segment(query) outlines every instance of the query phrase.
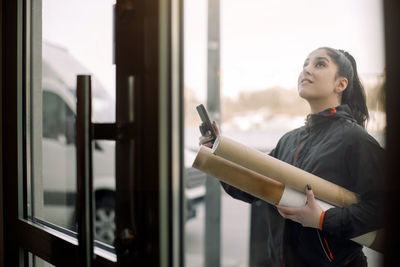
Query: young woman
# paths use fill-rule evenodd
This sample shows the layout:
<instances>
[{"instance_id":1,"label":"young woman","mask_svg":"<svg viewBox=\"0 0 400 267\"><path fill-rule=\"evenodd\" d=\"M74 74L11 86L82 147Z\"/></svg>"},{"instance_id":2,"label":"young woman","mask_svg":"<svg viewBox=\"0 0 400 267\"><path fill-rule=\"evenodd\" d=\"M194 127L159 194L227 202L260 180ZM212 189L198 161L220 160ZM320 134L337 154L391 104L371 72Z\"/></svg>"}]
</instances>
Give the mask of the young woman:
<instances>
[{"instance_id":1,"label":"young woman","mask_svg":"<svg viewBox=\"0 0 400 267\"><path fill-rule=\"evenodd\" d=\"M376 140L367 133L364 128L368 115L364 90L357 73L356 62L350 54L345 51L324 47L312 52L307 58L298 79L298 92L309 104L311 111L307 117L305 125L284 135L270 155L339 185L359 194L360 198L358 203L345 208L332 208L324 212L315 201L311 188L305 188L308 203L303 207L295 208L270 205L269 213L275 224L266 226L269 232L266 242L271 256L276 255L273 266L367 266L367 262L362 250L362 246L349 239L382 227L382 196L383 162L384 152ZM235 198L251 203L259 199L223 183L222 184L226 192ZM200 145L212 146L213 140L208 135L200 137ZM279 214L285 219L283 223L276 225ZM217 125L213 126L219 134Z\"/></svg>"}]
</instances>

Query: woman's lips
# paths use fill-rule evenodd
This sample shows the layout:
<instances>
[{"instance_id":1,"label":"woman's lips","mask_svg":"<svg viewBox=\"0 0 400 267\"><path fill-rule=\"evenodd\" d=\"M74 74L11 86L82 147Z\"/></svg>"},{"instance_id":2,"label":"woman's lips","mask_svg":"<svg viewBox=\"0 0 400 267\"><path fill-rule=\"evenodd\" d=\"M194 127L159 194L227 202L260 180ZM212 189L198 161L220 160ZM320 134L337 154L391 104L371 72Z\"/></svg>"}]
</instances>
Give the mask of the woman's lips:
<instances>
[{"instance_id":1,"label":"woman's lips","mask_svg":"<svg viewBox=\"0 0 400 267\"><path fill-rule=\"evenodd\" d=\"M304 78L306 79L302 79L301 82L301 84L310 83L312 83L312 81L308 79Z\"/></svg>"}]
</instances>

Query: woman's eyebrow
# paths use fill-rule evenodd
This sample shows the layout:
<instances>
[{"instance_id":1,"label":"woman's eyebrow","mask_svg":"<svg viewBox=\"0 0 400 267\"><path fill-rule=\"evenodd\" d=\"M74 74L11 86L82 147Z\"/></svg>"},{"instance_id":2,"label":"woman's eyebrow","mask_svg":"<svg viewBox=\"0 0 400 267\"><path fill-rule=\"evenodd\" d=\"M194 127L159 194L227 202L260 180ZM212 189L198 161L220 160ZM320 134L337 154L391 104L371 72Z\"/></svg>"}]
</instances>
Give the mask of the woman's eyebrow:
<instances>
[{"instance_id":1,"label":"woman's eyebrow","mask_svg":"<svg viewBox=\"0 0 400 267\"><path fill-rule=\"evenodd\" d=\"M316 57L316 60L324 60L328 62L329 62L329 59L326 57Z\"/></svg>"}]
</instances>

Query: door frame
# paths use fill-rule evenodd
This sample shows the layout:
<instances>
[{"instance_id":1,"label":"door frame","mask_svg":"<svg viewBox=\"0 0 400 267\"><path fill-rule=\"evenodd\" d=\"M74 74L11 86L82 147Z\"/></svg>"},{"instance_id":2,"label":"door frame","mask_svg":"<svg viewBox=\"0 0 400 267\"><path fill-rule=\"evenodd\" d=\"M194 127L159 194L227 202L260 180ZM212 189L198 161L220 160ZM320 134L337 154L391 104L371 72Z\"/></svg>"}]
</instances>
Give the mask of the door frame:
<instances>
[{"instance_id":1,"label":"door frame","mask_svg":"<svg viewBox=\"0 0 400 267\"><path fill-rule=\"evenodd\" d=\"M400 114L398 110L398 102L400 98L400 94L399 90L400 86L400 53L399 49L400 45L400 2L395 0L383 0L384 12L385 49L386 75L385 93L387 123L386 138L386 168L384 214L385 228L386 234L384 242L384 249L385 253L384 266L396 266L399 262L397 246L400 235L400 230L399 228L400 220L399 216L400 208L398 204L398 198L400 190L400 184L398 168L399 164L400 137Z\"/></svg>"}]
</instances>

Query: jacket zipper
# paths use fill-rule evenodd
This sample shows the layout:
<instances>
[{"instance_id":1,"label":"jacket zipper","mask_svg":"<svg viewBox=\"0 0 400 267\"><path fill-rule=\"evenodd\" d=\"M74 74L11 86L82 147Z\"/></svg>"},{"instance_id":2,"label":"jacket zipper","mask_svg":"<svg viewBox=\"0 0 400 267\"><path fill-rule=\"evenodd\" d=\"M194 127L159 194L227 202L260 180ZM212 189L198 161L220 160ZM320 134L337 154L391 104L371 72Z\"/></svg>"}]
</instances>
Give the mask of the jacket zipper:
<instances>
[{"instance_id":1,"label":"jacket zipper","mask_svg":"<svg viewBox=\"0 0 400 267\"><path fill-rule=\"evenodd\" d=\"M333 256L330 250L326 239L324 237L324 240L328 250L328 252L326 251L325 246L324 246L321 238L320 233L318 229L316 229L320 243L321 246L323 250L325 255L330 263L333 259ZM299 147L297 151L293 160L292 164L294 167L296 163L300 152L304 145L304 143L302 143ZM311 129L310 127L310 131L311 133Z\"/></svg>"},{"instance_id":2,"label":"jacket zipper","mask_svg":"<svg viewBox=\"0 0 400 267\"><path fill-rule=\"evenodd\" d=\"M292 165L295 166L296 162L300 152L304 145L304 143L302 143L298 149L293 160Z\"/></svg>"},{"instance_id":3,"label":"jacket zipper","mask_svg":"<svg viewBox=\"0 0 400 267\"><path fill-rule=\"evenodd\" d=\"M328 250L328 252L326 250L323 244L320 234L318 229L316 229L320 243L323 250L326 256L330 263L331 261L332 263L333 257L333 256L330 250L329 249L326 239L324 237L324 240L327 246ZM329 252L329 254L327 253Z\"/></svg>"}]
</instances>

